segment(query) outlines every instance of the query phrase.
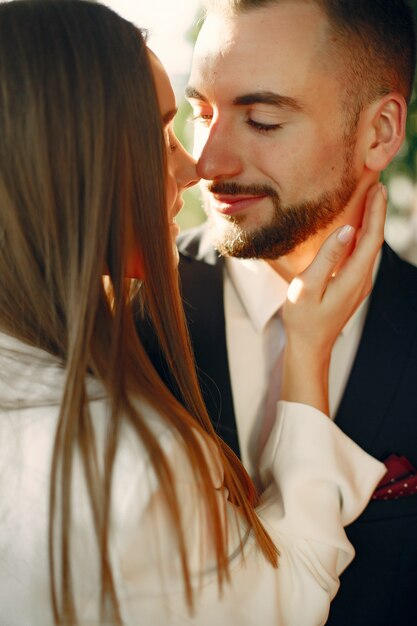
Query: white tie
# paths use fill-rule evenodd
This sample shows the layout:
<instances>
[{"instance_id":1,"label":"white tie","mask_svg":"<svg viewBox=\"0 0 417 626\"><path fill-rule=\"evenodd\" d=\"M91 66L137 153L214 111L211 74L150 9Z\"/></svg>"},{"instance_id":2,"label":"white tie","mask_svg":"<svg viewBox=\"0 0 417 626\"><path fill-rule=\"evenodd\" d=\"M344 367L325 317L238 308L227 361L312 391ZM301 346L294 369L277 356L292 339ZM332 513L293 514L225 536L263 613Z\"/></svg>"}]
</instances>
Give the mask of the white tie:
<instances>
[{"instance_id":1,"label":"white tie","mask_svg":"<svg viewBox=\"0 0 417 626\"><path fill-rule=\"evenodd\" d=\"M270 378L264 406L263 422L260 431L258 449L258 460L261 455L275 422L276 416L276 411L277 403L279 399L281 390L283 362L285 342L285 333L282 322L280 309L276 314L281 326L281 331L279 334L280 340L277 351L275 360L271 370Z\"/></svg>"}]
</instances>

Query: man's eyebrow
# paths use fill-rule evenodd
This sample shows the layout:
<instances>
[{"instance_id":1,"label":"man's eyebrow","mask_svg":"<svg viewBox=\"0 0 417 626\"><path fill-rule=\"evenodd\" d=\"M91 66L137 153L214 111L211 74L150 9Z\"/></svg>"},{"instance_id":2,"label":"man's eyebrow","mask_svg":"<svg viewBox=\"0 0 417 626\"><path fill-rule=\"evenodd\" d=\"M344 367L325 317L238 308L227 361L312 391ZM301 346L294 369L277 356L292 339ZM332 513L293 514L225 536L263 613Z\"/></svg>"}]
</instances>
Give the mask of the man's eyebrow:
<instances>
[{"instance_id":1,"label":"man's eyebrow","mask_svg":"<svg viewBox=\"0 0 417 626\"><path fill-rule=\"evenodd\" d=\"M162 120L164 125L168 125L173 119L175 116L177 112L177 108L175 108L167 112L163 115Z\"/></svg>"},{"instance_id":2,"label":"man's eyebrow","mask_svg":"<svg viewBox=\"0 0 417 626\"><path fill-rule=\"evenodd\" d=\"M187 86L185 89L185 97L191 99L199 100L204 102L208 102L207 98L201 94L198 90L191 86Z\"/></svg>"},{"instance_id":3,"label":"man's eyebrow","mask_svg":"<svg viewBox=\"0 0 417 626\"><path fill-rule=\"evenodd\" d=\"M305 108L302 102L291 97L282 95L268 91L260 91L237 96L233 101L234 105L239 106L255 104L265 104L294 111L301 111ZM185 96L190 99L199 100L203 102L208 102L207 98L201 94L198 90L191 86L187 86L185 90Z\"/></svg>"},{"instance_id":4,"label":"man's eyebrow","mask_svg":"<svg viewBox=\"0 0 417 626\"><path fill-rule=\"evenodd\" d=\"M233 105L238 105L265 104L294 111L301 111L304 109L302 102L291 97L278 94L273 92L265 91L259 91L236 97L233 101Z\"/></svg>"}]
</instances>

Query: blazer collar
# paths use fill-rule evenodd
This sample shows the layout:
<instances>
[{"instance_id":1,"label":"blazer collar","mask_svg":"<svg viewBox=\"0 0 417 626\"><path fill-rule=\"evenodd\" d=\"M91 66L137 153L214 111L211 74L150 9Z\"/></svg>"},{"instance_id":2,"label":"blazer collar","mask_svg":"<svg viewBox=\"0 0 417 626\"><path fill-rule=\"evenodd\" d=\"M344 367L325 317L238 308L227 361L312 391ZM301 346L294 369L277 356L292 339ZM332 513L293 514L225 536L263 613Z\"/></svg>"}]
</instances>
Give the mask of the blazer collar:
<instances>
[{"instance_id":1,"label":"blazer collar","mask_svg":"<svg viewBox=\"0 0 417 626\"><path fill-rule=\"evenodd\" d=\"M178 249L183 256L198 261L202 261L209 265L223 264L224 260L213 246L211 232L206 221L204 224L196 228L191 229L181 233L177 240Z\"/></svg>"},{"instance_id":2,"label":"blazer collar","mask_svg":"<svg viewBox=\"0 0 417 626\"><path fill-rule=\"evenodd\" d=\"M372 444L386 416L400 379L408 361L417 333L417 269L402 260L384 243L381 263L375 285L372 292L369 309L358 350L345 391L335 421L347 434L366 450L372 453Z\"/></svg>"}]
</instances>

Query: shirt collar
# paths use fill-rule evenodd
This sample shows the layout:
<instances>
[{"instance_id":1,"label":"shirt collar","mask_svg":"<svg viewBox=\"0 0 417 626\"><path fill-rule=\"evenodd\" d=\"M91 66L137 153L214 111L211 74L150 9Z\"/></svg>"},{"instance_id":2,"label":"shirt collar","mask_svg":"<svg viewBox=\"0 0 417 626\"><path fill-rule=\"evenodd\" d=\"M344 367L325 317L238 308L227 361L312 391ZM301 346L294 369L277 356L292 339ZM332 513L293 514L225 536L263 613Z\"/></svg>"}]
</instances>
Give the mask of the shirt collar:
<instances>
[{"instance_id":1,"label":"shirt collar","mask_svg":"<svg viewBox=\"0 0 417 626\"><path fill-rule=\"evenodd\" d=\"M288 283L263 260L247 259L238 259L228 256L225 260L228 274L236 292L239 297L256 332L261 334L269 320L274 316L285 301L288 287Z\"/></svg>"},{"instance_id":2,"label":"shirt collar","mask_svg":"<svg viewBox=\"0 0 417 626\"><path fill-rule=\"evenodd\" d=\"M225 261L227 272L236 292L239 297L256 332L262 333L269 320L276 314L285 301L289 283L272 269L268 263L263 260L253 259L239 259L226 256ZM369 295L357 309L345 325L341 332L341 336L347 336L356 325L364 320L369 306ZM373 285L381 262L381 252L379 252L373 268Z\"/></svg>"},{"instance_id":3,"label":"shirt collar","mask_svg":"<svg viewBox=\"0 0 417 626\"><path fill-rule=\"evenodd\" d=\"M7 410L28 408L38 406L61 405L67 374L64 363L56 357L43 350L28 344L10 335L0 332L0 410ZM86 380L88 396L90 400L100 399L106 397L106 392L101 382L91 376L87 375Z\"/></svg>"}]
</instances>

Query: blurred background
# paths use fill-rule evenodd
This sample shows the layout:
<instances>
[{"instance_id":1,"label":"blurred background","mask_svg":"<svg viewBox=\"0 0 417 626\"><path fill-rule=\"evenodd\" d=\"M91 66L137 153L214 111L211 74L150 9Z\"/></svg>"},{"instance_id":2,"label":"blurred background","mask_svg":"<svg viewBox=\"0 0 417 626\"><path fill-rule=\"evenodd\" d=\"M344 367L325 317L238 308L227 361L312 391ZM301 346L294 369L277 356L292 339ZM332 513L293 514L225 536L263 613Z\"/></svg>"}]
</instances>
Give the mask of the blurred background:
<instances>
[{"instance_id":1,"label":"blurred background","mask_svg":"<svg viewBox=\"0 0 417 626\"><path fill-rule=\"evenodd\" d=\"M190 108L183 99L183 91L187 81L193 46L201 24L202 12L199 0L104 0L104 3L123 16L149 32L149 44L164 64L172 81L177 98L179 109L175 122L176 134L190 151L192 148L192 126L190 122ZM407 139L400 153L383 175L383 180L388 187L389 197L389 214L386 225L386 239L401 256L417 264L417 90L410 107L407 130ZM185 205L177 219L182 229L188 228L198 224L204 220L198 189L194 188L184 193ZM412 4L417 15L417 0L412 0Z\"/></svg>"}]
</instances>

